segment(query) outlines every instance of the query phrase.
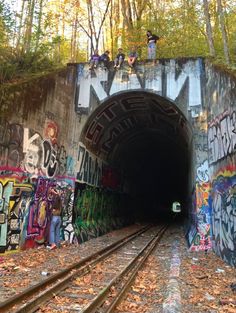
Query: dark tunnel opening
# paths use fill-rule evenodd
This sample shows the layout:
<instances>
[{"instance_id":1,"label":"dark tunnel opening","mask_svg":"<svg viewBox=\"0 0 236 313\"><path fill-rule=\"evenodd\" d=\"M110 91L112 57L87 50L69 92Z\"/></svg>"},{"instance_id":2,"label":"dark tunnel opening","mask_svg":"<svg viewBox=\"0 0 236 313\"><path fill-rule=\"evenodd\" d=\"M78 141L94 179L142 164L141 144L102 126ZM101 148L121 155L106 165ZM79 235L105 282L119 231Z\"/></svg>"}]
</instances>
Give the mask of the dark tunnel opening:
<instances>
[{"instance_id":1,"label":"dark tunnel opening","mask_svg":"<svg viewBox=\"0 0 236 313\"><path fill-rule=\"evenodd\" d=\"M131 91L117 94L104 101L90 116L84 128L82 135L82 141L95 155L104 160L122 174L124 185L123 191L129 194L130 206L126 216L131 215L137 221L151 221L158 220L174 215L171 211L173 201L181 202L183 219L187 216L187 201L190 188L191 170L192 131L188 121L182 112L178 109L174 103L156 94L142 91Z\"/></svg>"},{"instance_id":2,"label":"dark tunnel opening","mask_svg":"<svg viewBox=\"0 0 236 313\"><path fill-rule=\"evenodd\" d=\"M133 210L134 215L139 219L158 219L158 217L169 214L174 201L181 202L183 209L185 209L188 191L188 180L189 162L186 155L179 148L174 142L163 137L160 137L159 133L146 131L135 139L137 140L125 146L121 156L121 166L130 185L130 190L133 200L134 205Z\"/></svg>"}]
</instances>

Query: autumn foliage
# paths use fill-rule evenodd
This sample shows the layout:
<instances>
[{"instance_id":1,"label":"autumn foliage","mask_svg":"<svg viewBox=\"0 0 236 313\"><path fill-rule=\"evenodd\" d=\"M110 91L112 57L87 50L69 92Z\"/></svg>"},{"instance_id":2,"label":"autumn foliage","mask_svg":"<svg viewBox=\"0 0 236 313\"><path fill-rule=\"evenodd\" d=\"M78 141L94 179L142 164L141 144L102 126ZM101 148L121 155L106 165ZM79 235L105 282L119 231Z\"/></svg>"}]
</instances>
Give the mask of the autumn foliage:
<instances>
[{"instance_id":1,"label":"autumn foliage","mask_svg":"<svg viewBox=\"0 0 236 313\"><path fill-rule=\"evenodd\" d=\"M222 1L224 0L203 1L195 0L191 1L185 0L178 1L164 0L157 1L151 0L52 0L0 0L0 81L10 80L15 76L27 72L35 72L53 68L69 62L82 62L87 61L94 49L98 48L101 53L107 49L111 51L112 58L116 53L119 46L123 47L126 55L132 46L136 46L142 59L146 59L146 30L150 29L161 38L158 42L158 58L165 58L200 56L212 56L221 62L235 66L236 36L236 6L234 0Z\"/></svg>"}]
</instances>

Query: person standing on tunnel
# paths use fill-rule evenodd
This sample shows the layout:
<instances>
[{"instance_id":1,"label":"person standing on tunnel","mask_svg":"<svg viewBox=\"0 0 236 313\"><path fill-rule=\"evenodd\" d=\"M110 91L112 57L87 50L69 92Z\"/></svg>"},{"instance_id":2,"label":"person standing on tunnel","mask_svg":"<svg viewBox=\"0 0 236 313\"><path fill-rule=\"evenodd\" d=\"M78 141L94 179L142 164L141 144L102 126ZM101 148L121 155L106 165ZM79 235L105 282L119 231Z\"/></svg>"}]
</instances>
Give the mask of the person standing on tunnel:
<instances>
[{"instance_id":1,"label":"person standing on tunnel","mask_svg":"<svg viewBox=\"0 0 236 313\"><path fill-rule=\"evenodd\" d=\"M155 63L156 59L156 44L159 39L160 39L159 36L158 36L154 34L149 30L148 29L146 33L147 37L147 39L148 57L147 55L148 60L153 60Z\"/></svg>"}]
</instances>

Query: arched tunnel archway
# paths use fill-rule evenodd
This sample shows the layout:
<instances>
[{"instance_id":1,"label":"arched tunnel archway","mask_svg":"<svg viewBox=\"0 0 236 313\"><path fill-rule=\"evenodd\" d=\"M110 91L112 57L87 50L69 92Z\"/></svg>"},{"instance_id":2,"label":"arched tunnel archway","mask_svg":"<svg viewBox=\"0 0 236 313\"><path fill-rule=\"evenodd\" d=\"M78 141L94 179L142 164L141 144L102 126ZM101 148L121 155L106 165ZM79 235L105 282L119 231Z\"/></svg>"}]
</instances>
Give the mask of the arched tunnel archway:
<instances>
[{"instance_id":1,"label":"arched tunnel archway","mask_svg":"<svg viewBox=\"0 0 236 313\"><path fill-rule=\"evenodd\" d=\"M115 94L104 101L91 113L84 126L80 140L86 147L90 151L122 174L124 189L132 198L132 209L137 219L150 219L157 218L170 211L172 202L179 201L183 208L183 213L187 213L187 201L191 175L192 133L191 125L182 111L170 100L151 92L135 90Z\"/></svg>"}]
</instances>

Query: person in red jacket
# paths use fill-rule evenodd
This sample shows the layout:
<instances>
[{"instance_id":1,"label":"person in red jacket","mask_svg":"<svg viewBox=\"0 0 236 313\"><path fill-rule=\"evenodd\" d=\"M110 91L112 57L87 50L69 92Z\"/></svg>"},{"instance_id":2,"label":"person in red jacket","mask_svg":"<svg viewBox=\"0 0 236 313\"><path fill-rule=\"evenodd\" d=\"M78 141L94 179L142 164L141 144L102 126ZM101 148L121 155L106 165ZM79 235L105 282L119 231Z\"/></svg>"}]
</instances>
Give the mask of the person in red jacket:
<instances>
[{"instance_id":1,"label":"person in red jacket","mask_svg":"<svg viewBox=\"0 0 236 313\"><path fill-rule=\"evenodd\" d=\"M137 54L136 49L135 47L132 47L131 51L128 56L128 64L132 69L135 65L138 57L138 52Z\"/></svg>"}]
</instances>

